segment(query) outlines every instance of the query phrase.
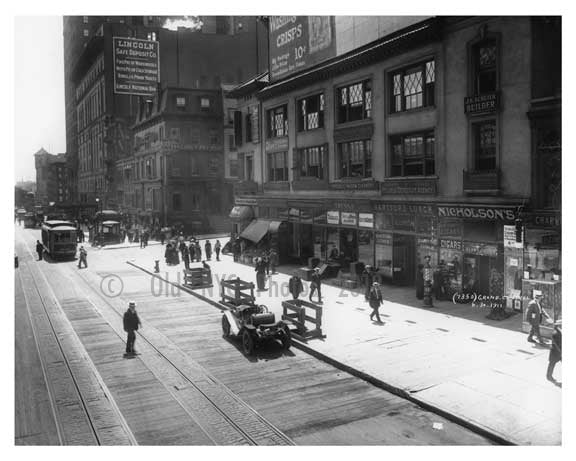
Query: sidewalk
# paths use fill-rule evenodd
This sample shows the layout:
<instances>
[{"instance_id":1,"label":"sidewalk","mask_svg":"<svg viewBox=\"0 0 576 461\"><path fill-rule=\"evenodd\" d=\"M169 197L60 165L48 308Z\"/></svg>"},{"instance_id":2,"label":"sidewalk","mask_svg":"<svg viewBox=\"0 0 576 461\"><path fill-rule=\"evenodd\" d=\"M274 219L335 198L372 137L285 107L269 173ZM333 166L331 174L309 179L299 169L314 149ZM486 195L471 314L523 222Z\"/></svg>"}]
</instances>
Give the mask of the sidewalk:
<instances>
[{"instance_id":1,"label":"sidewalk","mask_svg":"<svg viewBox=\"0 0 576 461\"><path fill-rule=\"evenodd\" d=\"M549 349L526 342L526 334L506 328L499 328L477 321L415 306L413 289L396 288L389 290L393 296L387 296L388 286L383 291L385 302L380 309L383 325L369 320L370 309L362 294L337 287L322 285L323 307L322 329L327 338L310 340L305 346L312 353L383 385L425 405L454 416L514 444L525 445L561 445L561 390L545 379ZM256 282L254 268L233 262L231 256L223 256L221 262L210 261L213 277L214 288L194 290L194 294L216 303L220 298L220 280L239 277L244 280ZM183 264L171 267L164 264L164 246L155 246L136 253L128 262L149 272L155 259L160 260L160 277L174 284L182 281ZM290 275L278 273L267 280L267 292L255 292L258 303L265 304L280 320L282 313L281 301L288 298L288 280ZM561 380L561 363L555 369L556 379ZM468 304L451 309L475 309ZM309 284L304 281L306 298Z\"/></svg>"}]
</instances>

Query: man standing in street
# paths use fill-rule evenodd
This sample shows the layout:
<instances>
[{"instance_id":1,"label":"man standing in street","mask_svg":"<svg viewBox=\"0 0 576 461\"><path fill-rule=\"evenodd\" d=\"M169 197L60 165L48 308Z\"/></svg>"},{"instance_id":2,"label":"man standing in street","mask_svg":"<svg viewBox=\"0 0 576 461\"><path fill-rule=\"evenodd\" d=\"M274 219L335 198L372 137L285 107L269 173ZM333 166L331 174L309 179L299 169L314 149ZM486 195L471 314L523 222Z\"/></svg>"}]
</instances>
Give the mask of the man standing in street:
<instances>
[{"instance_id":1,"label":"man standing in street","mask_svg":"<svg viewBox=\"0 0 576 461\"><path fill-rule=\"evenodd\" d=\"M39 240L37 240L36 249L36 251L38 255L38 259L40 262L43 258L43 254L44 248L42 244Z\"/></svg>"},{"instance_id":2,"label":"man standing in street","mask_svg":"<svg viewBox=\"0 0 576 461\"><path fill-rule=\"evenodd\" d=\"M292 295L294 300L298 299L301 292L302 294L303 290L303 286L302 281L298 275L294 272L292 277L289 280L289 291Z\"/></svg>"},{"instance_id":3,"label":"man standing in street","mask_svg":"<svg viewBox=\"0 0 576 461\"><path fill-rule=\"evenodd\" d=\"M206 258L209 262L211 260L212 248L212 246L210 240L206 240L205 245L205 250Z\"/></svg>"},{"instance_id":4,"label":"man standing in street","mask_svg":"<svg viewBox=\"0 0 576 461\"><path fill-rule=\"evenodd\" d=\"M313 302L312 299L313 294L317 291L318 295L318 304L322 304L321 289L321 277L319 268L315 268L312 273L311 277L310 292L309 298L310 302Z\"/></svg>"},{"instance_id":5,"label":"man standing in street","mask_svg":"<svg viewBox=\"0 0 576 461\"><path fill-rule=\"evenodd\" d=\"M262 259L258 257L259 258L256 258L255 266L257 286L258 291L264 291L266 290L265 285L265 278L266 268L265 264Z\"/></svg>"},{"instance_id":6,"label":"man standing in street","mask_svg":"<svg viewBox=\"0 0 576 461\"><path fill-rule=\"evenodd\" d=\"M216 260L219 261L220 261L219 257L221 249L221 244L219 240L216 240L216 242L214 246L214 250L216 255Z\"/></svg>"},{"instance_id":7,"label":"man standing in street","mask_svg":"<svg viewBox=\"0 0 576 461\"><path fill-rule=\"evenodd\" d=\"M270 251L269 255L270 269L272 274L276 274L276 268L278 265L278 254L274 248L273 247Z\"/></svg>"},{"instance_id":8,"label":"man standing in street","mask_svg":"<svg viewBox=\"0 0 576 461\"><path fill-rule=\"evenodd\" d=\"M530 323L531 327L527 340L530 342L535 342L532 336L535 336L540 344L544 344L543 340L540 333L540 325L544 316L549 317L543 309L542 310L541 304L542 294L540 290L533 290L533 298L528 305L526 315L526 320Z\"/></svg>"},{"instance_id":9,"label":"man standing in street","mask_svg":"<svg viewBox=\"0 0 576 461\"><path fill-rule=\"evenodd\" d=\"M136 311L136 305L134 301L130 301L128 309L125 313L123 319L123 323L124 331L127 332L126 354L136 354L136 350L134 348L136 337L135 331L137 331L141 325L139 317Z\"/></svg>"},{"instance_id":10,"label":"man standing in street","mask_svg":"<svg viewBox=\"0 0 576 461\"><path fill-rule=\"evenodd\" d=\"M83 262L86 269L87 267L87 253L83 246L80 246L79 251L79 257L78 268L80 269L82 264Z\"/></svg>"},{"instance_id":11,"label":"man standing in street","mask_svg":"<svg viewBox=\"0 0 576 461\"><path fill-rule=\"evenodd\" d=\"M369 304L372 309L372 313L370 315L370 319L373 320L375 315L378 323L382 323L379 313L379 306L383 304L383 299L379 284L378 282L373 282L369 295Z\"/></svg>"},{"instance_id":12,"label":"man standing in street","mask_svg":"<svg viewBox=\"0 0 576 461\"><path fill-rule=\"evenodd\" d=\"M553 378L553 374L555 366L558 362L562 360L562 331L561 329L562 325L561 320L555 323L553 336L552 337L551 349L549 355L549 361L546 376L548 380L557 385L561 384Z\"/></svg>"}]
</instances>

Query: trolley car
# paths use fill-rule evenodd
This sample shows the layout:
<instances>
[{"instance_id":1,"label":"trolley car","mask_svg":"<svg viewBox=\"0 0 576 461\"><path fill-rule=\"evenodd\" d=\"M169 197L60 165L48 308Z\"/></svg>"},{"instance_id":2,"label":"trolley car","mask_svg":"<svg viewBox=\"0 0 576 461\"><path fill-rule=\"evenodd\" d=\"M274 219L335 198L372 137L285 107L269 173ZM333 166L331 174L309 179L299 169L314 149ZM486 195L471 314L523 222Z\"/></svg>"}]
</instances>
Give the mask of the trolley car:
<instances>
[{"instance_id":1,"label":"trolley car","mask_svg":"<svg viewBox=\"0 0 576 461\"><path fill-rule=\"evenodd\" d=\"M34 212L27 212L24 216L24 227L27 228L35 228L36 226L37 221L36 220L36 216Z\"/></svg>"},{"instance_id":2,"label":"trolley car","mask_svg":"<svg viewBox=\"0 0 576 461\"><path fill-rule=\"evenodd\" d=\"M68 221L52 220L44 222L41 233L42 243L47 253L54 258L74 258L76 254L77 242L77 231L73 223Z\"/></svg>"}]
</instances>

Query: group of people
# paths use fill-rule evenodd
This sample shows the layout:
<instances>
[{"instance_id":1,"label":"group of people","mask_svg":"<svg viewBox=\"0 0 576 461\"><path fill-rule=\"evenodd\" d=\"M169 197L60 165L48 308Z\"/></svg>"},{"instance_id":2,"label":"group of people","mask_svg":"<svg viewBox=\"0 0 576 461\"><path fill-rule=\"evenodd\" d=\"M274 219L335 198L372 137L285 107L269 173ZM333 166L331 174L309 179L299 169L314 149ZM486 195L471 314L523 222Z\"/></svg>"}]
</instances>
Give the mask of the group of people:
<instances>
[{"instance_id":1,"label":"group of people","mask_svg":"<svg viewBox=\"0 0 576 461\"><path fill-rule=\"evenodd\" d=\"M262 256L255 258L255 266L257 286L259 291L263 291L266 290L265 285L265 276L276 273L276 268L278 264L278 257L277 253L275 249L269 249L264 252Z\"/></svg>"},{"instance_id":2,"label":"group of people","mask_svg":"<svg viewBox=\"0 0 576 461\"><path fill-rule=\"evenodd\" d=\"M185 265L186 270L190 268L190 263L196 262L203 262L203 255L202 248L199 241L193 238L187 243L182 235L177 239L170 242L166 245L165 254L165 260L167 265L176 265L180 263L180 257ZM204 248L205 260L211 261L213 252L216 257L216 261L220 261L221 243L217 239L213 247L209 239L205 241Z\"/></svg>"}]
</instances>

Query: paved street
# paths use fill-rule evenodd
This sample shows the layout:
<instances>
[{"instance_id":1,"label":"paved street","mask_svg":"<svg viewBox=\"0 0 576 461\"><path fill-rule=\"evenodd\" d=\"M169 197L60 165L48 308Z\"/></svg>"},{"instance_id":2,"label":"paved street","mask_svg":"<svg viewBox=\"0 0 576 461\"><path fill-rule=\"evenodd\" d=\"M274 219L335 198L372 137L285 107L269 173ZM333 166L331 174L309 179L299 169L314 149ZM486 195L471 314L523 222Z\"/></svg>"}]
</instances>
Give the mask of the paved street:
<instances>
[{"instance_id":1,"label":"paved street","mask_svg":"<svg viewBox=\"0 0 576 461\"><path fill-rule=\"evenodd\" d=\"M294 348L287 353L274 343L251 359L243 355L239 342L222 338L220 322L221 312L210 304L183 291L158 294L151 285L154 280L147 273L128 264L126 260L146 259L163 250L161 246L107 250L88 248L88 269L77 270L74 262L36 261L31 251L39 231L17 228L16 235L20 266L16 271L16 295L17 381L16 416L16 444L191 445L360 445L409 444L480 445L491 441L453 422ZM139 355L133 358L124 358L125 339L121 317L129 299L135 300L143 323L136 344Z\"/></svg>"},{"instance_id":2,"label":"paved street","mask_svg":"<svg viewBox=\"0 0 576 461\"><path fill-rule=\"evenodd\" d=\"M486 312L477 312L469 305L455 305L449 302L437 303L438 309L428 310L417 306L412 289L384 287L385 304L380 309L384 324L372 323L367 316L371 311L361 294L326 285L322 287L324 303L322 328L327 337L322 340L310 340L307 346L311 351L341 364L344 369L348 368L365 374L384 385L405 393L423 403L455 416L515 444L556 445L561 443L561 389L548 382L545 377L549 349L526 342L526 334L520 332L520 319L516 315L503 322L485 320ZM213 289L195 290L198 295L214 301L219 301L219 280L238 277L255 282L254 268L233 262L229 256L224 256L222 262L211 261L215 284ZM135 266L151 271L155 258L161 261L161 277L175 283L181 281L182 265L168 268L163 262L163 247L152 246L146 249L119 253ZM271 277L267 283L268 291L257 294L260 303L266 304L278 316L282 314L281 300L287 298L288 275L280 273ZM561 380L561 363L555 370L557 380Z\"/></svg>"}]
</instances>

